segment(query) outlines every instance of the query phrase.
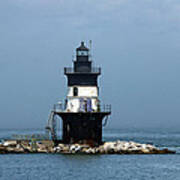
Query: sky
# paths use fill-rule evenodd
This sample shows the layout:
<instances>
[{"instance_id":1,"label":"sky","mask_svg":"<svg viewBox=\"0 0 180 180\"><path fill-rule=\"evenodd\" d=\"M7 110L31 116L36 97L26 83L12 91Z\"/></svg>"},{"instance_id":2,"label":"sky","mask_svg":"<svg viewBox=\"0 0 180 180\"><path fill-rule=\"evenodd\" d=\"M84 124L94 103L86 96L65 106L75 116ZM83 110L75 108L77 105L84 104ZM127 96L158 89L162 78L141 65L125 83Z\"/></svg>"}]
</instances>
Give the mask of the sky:
<instances>
[{"instance_id":1,"label":"sky","mask_svg":"<svg viewBox=\"0 0 180 180\"><path fill-rule=\"evenodd\" d=\"M45 128L49 113L54 104L60 100L64 100L67 92L66 84L66 80L63 74L63 68L72 65L72 57L75 53L75 49L83 39L88 45L89 40L92 40L92 53L94 64L102 67L102 75L99 80L101 97L101 101L112 106L112 115L108 123L108 128L124 128L128 127L133 128L178 128L180 125L180 0L83 0L2 0L0 2L0 128Z\"/></svg>"}]
</instances>

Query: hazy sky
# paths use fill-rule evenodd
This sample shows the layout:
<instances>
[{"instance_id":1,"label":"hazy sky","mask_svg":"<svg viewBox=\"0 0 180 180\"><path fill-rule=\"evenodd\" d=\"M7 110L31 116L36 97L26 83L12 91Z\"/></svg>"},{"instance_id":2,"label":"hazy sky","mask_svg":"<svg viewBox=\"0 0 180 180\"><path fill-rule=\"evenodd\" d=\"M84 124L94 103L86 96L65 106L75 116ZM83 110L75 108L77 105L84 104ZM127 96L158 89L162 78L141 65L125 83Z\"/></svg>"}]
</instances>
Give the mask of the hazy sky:
<instances>
[{"instance_id":1,"label":"hazy sky","mask_svg":"<svg viewBox=\"0 0 180 180\"><path fill-rule=\"evenodd\" d=\"M176 128L180 127L180 0L82 0L0 0L0 128L42 128L45 126L49 112L54 103L65 98L66 92L66 81L63 74L63 70L64 66L71 66L72 62L72 56L76 47L79 45L81 40L87 42L91 39L93 43L93 59L96 65L102 66L103 74L100 79L100 88L101 97L103 102L112 104L113 112L108 127L169 127Z\"/></svg>"}]
</instances>

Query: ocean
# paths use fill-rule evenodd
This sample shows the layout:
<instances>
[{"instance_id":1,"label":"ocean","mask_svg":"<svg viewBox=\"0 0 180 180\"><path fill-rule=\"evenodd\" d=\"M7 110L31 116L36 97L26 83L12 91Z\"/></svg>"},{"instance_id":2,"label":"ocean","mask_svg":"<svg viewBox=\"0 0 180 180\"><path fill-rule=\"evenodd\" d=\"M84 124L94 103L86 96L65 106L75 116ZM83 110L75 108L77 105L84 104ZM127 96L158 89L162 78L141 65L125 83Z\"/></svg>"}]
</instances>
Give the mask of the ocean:
<instances>
[{"instance_id":1,"label":"ocean","mask_svg":"<svg viewBox=\"0 0 180 180\"><path fill-rule=\"evenodd\" d=\"M105 141L110 141L121 140L134 141L142 143L150 143L162 148L168 148L177 152L176 154L164 155L72 155L50 154L14 154L0 155L0 180L74 180L139 180L180 180L180 131L169 129L140 129L128 128L126 129L108 129L103 132ZM11 134L22 134L43 133L43 130L28 129L30 130L0 130L0 139L9 138Z\"/></svg>"}]
</instances>

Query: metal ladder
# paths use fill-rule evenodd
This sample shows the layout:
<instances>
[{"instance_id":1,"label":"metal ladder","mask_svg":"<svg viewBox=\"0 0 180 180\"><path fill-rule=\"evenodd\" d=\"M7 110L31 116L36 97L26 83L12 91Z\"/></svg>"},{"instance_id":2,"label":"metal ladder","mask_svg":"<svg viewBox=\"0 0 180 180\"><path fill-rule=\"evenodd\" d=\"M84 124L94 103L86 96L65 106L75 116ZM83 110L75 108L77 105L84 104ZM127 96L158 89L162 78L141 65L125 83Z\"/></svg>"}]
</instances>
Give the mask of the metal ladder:
<instances>
[{"instance_id":1,"label":"metal ladder","mask_svg":"<svg viewBox=\"0 0 180 180\"><path fill-rule=\"evenodd\" d=\"M51 135L51 139L54 141L58 140L57 139L57 125L56 114L54 110L51 110L48 120L48 121L47 125L45 129L46 129L46 133L48 136L48 138L50 134Z\"/></svg>"}]
</instances>

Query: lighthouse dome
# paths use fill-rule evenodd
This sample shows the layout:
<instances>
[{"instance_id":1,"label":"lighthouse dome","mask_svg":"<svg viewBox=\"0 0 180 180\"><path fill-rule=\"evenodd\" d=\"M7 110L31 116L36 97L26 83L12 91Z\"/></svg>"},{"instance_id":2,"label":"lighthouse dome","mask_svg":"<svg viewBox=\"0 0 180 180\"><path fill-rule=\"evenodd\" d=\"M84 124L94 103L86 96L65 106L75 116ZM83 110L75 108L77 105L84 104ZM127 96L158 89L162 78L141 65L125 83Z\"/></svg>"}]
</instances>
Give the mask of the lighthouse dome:
<instances>
[{"instance_id":1,"label":"lighthouse dome","mask_svg":"<svg viewBox=\"0 0 180 180\"><path fill-rule=\"evenodd\" d=\"M89 51L89 50L85 45L83 41L82 40L80 47L76 48L76 51Z\"/></svg>"}]
</instances>

